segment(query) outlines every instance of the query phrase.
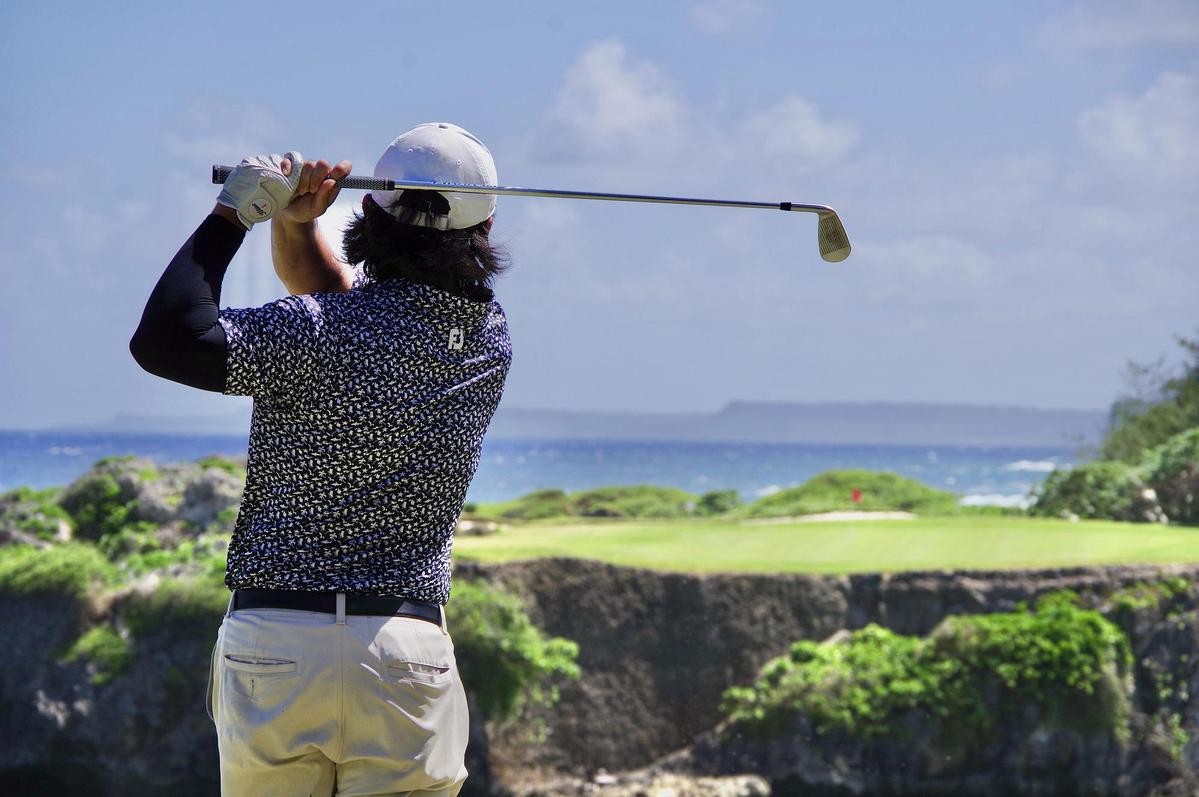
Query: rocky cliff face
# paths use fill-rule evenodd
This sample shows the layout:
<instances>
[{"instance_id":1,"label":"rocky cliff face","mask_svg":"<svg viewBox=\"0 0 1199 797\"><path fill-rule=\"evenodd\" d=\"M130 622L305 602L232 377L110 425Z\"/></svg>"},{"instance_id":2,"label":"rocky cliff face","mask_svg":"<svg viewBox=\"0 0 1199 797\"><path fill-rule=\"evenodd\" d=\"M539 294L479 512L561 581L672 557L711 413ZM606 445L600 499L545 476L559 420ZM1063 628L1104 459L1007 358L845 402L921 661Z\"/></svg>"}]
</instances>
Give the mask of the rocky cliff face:
<instances>
[{"instance_id":1,"label":"rocky cliff face","mask_svg":"<svg viewBox=\"0 0 1199 797\"><path fill-rule=\"evenodd\" d=\"M1142 794L1171 782L1187 784L1188 772L1199 764L1199 744L1191 738L1199 728L1199 660L1194 649L1199 631L1199 593L1189 590L1168 607L1151 602L1118 608L1110 602L1113 595L1167 579L1195 580L1199 566L1086 568L1062 570L868 575L845 577L663 574L574 560L543 560L499 566L460 565L459 574L490 579L527 595L534 620L548 632L578 641L582 680L563 685L561 703L540 715L549 732L545 744L528 745L520 729L492 728L492 757L502 779L518 784L530 771L567 771L584 776L601 769L619 771L643 767L699 740L696 750L666 759L671 769L706 775L756 771L784 790L826 788L830 794ZM929 634L947 615L1011 611L1043 594L1071 588L1093 606L1105 608L1130 636L1136 661L1133 739L1124 745L1106 737L1049 733L1035 716L1000 734L1008 742L991 755L959 761L956 770L928 755L935 726L899 744L892 738L867 747L851 739L823 740L802 725L765 743L725 743L709 731L721 721L720 697L727 685L752 682L760 667L799 639L823 639L837 631L875 623L905 634ZM1174 715L1179 726L1171 731L1162 725Z\"/></svg>"},{"instance_id":2,"label":"rocky cliff face","mask_svg":"<svg viewBox=\"0 0 1199 797\"><path fill-rule=\"evenodd\" d=\"M769 780L777 792L808 793L818 783L828 793L992 793L996 783L1012 786L1003 793L1081 793L1081 779L1063 783L1061 773L1090 772L1094 792L1129 796L1168 786L1189 790L1188 770L1199 765L1199 701L1199 591L1185 590L1167 606L1150 602L1116 609L1109 598L1129 586L1199 576L1199 566L1102 568L1018 572L832 576L666 574L574 560L544 560L495 566L459 563L457 577L490 580L524 596L537 626L579 642L583 678L562 684L560 704L507 725L475 726L472 770L483 775L489 765L500 782L519 792L584 793L600 768L622 773L657 763L675 773L723 775L752 770ZM976 779L943 767L911 765L924 753L920 735L868 745L817 735L801 725L761 744L712 732L722 719L717 707L725 687L752 681L761 666L800 639L816 640L872 622L907 634L927 634L948 615L1006 610L1066 587L1108 612L1131 637L1136 658L1133 737L1125 742L1041 731L1036 718L1005 733L1011 743L987 760L970 760ZM63 656L83 630L128 614L137 599L132 592L105 605L60 594L0 594L0 730L0 793L85 793L89 795L216 795L216 742L204 709L205 676L220 610L175 611L169 624L141 621L126 671L109 681L96 677L95 665ZM675 780L640 775L615 781L637 791ZM706 780L712 793L739 787ZM490 781L475 779L476 793Z\"/></svg>"}]
</instances>

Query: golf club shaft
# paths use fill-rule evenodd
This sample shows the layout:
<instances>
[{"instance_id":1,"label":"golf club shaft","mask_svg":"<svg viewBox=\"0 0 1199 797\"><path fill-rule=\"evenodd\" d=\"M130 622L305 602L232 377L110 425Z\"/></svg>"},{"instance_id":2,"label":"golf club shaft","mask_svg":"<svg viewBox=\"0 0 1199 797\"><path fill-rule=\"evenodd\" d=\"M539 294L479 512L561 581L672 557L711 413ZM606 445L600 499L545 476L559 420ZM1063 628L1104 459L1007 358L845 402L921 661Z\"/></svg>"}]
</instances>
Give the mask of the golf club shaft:
<instances>
[{"instance_id":1,"label":"golf club shaft","mask_svg":"<svg viewBox=\"0 0 1199 797\"><path fill-rule=\"evenodd\" d=\"M842 224L835 211L827 205L784 202L769 202L678 197L529 188L393 180L388 178L366 177L350 174L338 181L338 185L343 188L386 191L409 190L427 190L447 192L630 202L781 210L785 211L815 213L820 216L819 241L822 258L831 262L838 262L848 257L850 246ZM212 182L222 184L234 167L215 164L212 168Z\"/></svg>"},{"instance_id":2,"label":"golf club shaft","mask_svg":"<svg viewBox=\"0 0 1199 797\"><path fill-rule=\"evenodd\" d=\"M366 177L350 174L338 181L338 187L352 189L390 191L403 190L428 190L503 195L673 204L774 209L790 211L822 213L836 213L832 208L824 205L794 203L790 202L767 202L694 198L576 191L505 186L490 186L427 182L421 181L397 181L386 178ZM213 165L213 183L222 184L234 167L219 165Z\"/></svg>"}]
</instances>

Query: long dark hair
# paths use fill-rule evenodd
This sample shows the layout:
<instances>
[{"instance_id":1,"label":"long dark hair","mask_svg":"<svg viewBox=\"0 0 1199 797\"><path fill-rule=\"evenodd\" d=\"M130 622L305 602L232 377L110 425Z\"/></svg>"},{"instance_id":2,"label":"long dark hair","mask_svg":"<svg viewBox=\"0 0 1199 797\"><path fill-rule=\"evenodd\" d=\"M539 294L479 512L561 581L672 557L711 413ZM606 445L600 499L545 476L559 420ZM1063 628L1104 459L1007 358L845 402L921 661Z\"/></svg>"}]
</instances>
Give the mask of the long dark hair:
<instances>
[{"instance_id":1,"label":"long dark hair","mask_svg":"<svg viewBox=\"0 0 1199 797\"><path fill-rule=\"evenodd\" d=\"M486 301L492 298L491 286L493 279L507 268L508 254L489 240L488 222L459 230L442 230L410 223L423 217L445 216L450 210L448 201L438 191L408 190L402 192L391 206L398 218L382 208L368 195L363 204L363 211L356 214L347 225L343 237L343 253L347 263L362 263L366 274L377 281L403 277L437 287L467 298Z\"/></svg>"}]
</instances>

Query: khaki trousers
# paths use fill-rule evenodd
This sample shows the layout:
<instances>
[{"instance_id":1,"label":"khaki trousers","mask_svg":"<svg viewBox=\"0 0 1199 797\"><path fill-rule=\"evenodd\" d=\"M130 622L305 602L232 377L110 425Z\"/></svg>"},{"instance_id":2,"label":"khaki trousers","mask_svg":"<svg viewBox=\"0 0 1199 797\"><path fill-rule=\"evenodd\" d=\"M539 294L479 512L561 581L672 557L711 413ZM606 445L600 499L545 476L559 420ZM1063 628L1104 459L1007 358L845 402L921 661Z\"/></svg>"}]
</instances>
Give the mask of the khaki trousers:
<instances>
[{"instance_id":1,"label":"khaki trousers","mask_svg":"<svg viewBox=\"0 0 1199 797\"><path fill-rule=\"evenodd\" d=\"M222 622L213 656L210 708L217 728L222 797L378 797L401 794L428 797L455 797L467 775L464 760L469 731L466 699L456 666L452 641L445 627L414 618L337 615L284 609L253 609L230 612Z\"/></svg>"}]
</instances>

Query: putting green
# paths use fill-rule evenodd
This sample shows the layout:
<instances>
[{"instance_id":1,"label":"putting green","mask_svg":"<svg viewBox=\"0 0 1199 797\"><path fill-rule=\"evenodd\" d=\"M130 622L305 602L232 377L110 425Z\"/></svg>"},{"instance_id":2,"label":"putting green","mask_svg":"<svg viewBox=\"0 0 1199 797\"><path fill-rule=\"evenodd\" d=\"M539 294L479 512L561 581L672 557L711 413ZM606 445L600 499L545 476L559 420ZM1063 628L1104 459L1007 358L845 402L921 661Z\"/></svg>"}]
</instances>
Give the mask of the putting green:
<instances>
[{"instance_id":1,"label":"putting green","mask_svg":"<svg viewBox=\"0 0 1199 797\"><path fill-rule=\"evenodd\" d=\"M554 556L594 559L619 564L688 572L789 572L838 573L938 569L1001 569L1145 563L1150 564L1199 562L1199 528L1092 521L1071 522L1036 518L970 515L896 520L789 522L758 525L726 520L692 520L543 523L507 526L501 533L486 537L458 537L454 551L457 558L494 562Z\"/></svg>"}]
</instances>

